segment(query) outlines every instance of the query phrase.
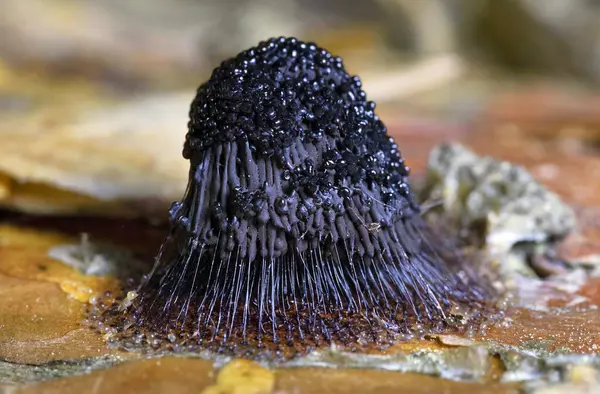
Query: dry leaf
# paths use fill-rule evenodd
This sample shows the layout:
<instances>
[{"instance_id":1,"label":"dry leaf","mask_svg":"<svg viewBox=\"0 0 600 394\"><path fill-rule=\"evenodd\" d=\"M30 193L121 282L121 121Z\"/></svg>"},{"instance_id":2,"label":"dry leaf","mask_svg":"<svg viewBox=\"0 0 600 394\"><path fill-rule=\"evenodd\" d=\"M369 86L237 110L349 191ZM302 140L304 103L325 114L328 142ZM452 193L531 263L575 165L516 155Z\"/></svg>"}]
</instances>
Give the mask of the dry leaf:
<instances>
[{"instance_id":1,"label":"dry leaf","mask_svg":"<svg viewBox=\"0 0 600 394\"><path fill-rule=\"evenodd\" d=\"M147 204L123 204L124 201L161 201L160 207L164 210L168 203L181 197L187 181L188 163L180 156L186 128L188 108L192 93L182 93L155 97L92 109L83 106L66 111L50 108L26 117L9 119L0 124L0 173L4 174L0 179L2 194L1 203L28 211L55 212L99 211L105 214L138 214L148 208Z\"/></svg>"}]
</instances>

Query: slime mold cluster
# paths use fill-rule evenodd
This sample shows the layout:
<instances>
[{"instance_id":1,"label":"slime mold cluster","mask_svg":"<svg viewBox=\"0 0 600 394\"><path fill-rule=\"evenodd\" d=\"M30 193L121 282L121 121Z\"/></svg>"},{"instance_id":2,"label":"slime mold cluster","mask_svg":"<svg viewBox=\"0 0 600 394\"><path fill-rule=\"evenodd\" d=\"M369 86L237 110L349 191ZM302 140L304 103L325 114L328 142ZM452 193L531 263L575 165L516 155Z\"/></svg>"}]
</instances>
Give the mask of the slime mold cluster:
<instances>
[{"instance_id":1,"label":"slime mold cluster","mask_svg":"<svg viewBox=\"0 0 600 394\"><path fill-rule=\"evenodd\" d=\"M365 343L382 344L410 331L416 323L434 332L450 325L452 307L483 299L484 291L468 273L452 248L447 248L423 222L408 182L409 169L383 123L375 112L375 103L368 100L358 77L347 74L341 59L314 45L291 38L276 38L259 44L222 63L199 88L191 105L189 127L182 153L190 161L189 182L184 197L170 208L171 229L161 248L152 271L146 275L126 309L113 307L104 313L105 322L150 343L164 340L192 349L197 347L227 352L290 348L299 351L333 343L352 346Z\"/></svg>"}]
</instances>

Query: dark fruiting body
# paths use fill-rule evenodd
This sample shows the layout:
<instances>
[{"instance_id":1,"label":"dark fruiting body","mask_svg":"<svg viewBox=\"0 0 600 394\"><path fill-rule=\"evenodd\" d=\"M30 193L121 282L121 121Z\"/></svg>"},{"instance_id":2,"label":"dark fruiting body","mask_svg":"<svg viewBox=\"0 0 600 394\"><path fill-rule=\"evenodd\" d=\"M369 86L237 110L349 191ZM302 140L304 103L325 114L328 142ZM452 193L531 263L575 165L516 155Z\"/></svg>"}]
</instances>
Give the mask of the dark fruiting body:
<instances>
[{"instance_id":1,"label":"dark fruiting body","mask_svg":"<svg viewBox=\"0 0 600 394\"><path fill-rule=\"evenodd\" d=\"M419 216L419 209L407 181L409 170L362 88L360 78L347 75L341 60L324 50L288 37L267 41L222 63L199 89L191 106L189 128L183 153L191 163L188 188L181 202L174 203L170 211L172 229L161 249L152 272L145 278L127 314L139 332L170 336L171 340L223 349L269 345L310 346L333 342L346 344L385 341L408 330L416 321L433 330L446 326L452 305L480 299L480 291L462 271L457 257L435 241Z\"/></svg>"}]
</instances>

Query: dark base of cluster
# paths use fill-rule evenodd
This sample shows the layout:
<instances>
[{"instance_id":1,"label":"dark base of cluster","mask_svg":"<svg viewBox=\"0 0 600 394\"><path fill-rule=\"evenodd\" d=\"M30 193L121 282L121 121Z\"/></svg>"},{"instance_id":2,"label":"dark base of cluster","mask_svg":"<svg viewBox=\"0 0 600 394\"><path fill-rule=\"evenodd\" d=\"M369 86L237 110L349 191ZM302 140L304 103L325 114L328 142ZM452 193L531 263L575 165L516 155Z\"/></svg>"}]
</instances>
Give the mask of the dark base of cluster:
<instances>
[{"instance_id":1,"label":"dark base of cluster","mask_svg":"<svg viewBox=\"0 0 600 394\"><path fill-rule=\"evenodd\" d=\"M244 357L292 357L334 344L348 350L377 349L408 339L434 333L466 331L476 324L485 309L486 287L475 281L472 275L462 270L460 261L452 261L441 247L422 246L421 253L408 256L402 253L408 249L399 243L390 245L375 256L359 256L340 243L273 258L244 259L232 254L225 258L200 246L186 254L179 254L177 245L188 244L185 240L171 239L165 246L154 271L128 300L94 308L89 319L97 329L108 334L114 344L123 348L150 351L201 352L205 350Z\"/></svg>"},{"instance_id":2,"label":"dark base of cluster","mask_svg":"<svg viewBox=\"0 0 600 394\"><path fill-rule=\"evenodd\" d=\"M306 326L302 333L284 324L275 331L258 332L259 323L254 313L245 331L242 326L234 327L233 332L227 327L220 328L217 332L215 326L203 327L198 330L197 322L198 316L190 316L190 320L183 324L177 323L158 328L153 324L143 324L139 325L134 315L120 311L116 305L106 308L93 308L89 315L88 324L105 335L110 345L124 350L149 354L184 353L231 356L261 360L284 361L334 346L341 351L357 352L381 351L395 344L442 333L460 335L477 331L482 321L486 320L482 311L491 309L477 302L468 306L456 304L454 310L449 310L445 319L424 319L407 312L385 322L379 320L375 317L367 319L361 314L344 312L331 316L319 317L320 325L312 327ZM307 320L315 320L314 317L306 316Z\"/></svg>"}]
</instances>

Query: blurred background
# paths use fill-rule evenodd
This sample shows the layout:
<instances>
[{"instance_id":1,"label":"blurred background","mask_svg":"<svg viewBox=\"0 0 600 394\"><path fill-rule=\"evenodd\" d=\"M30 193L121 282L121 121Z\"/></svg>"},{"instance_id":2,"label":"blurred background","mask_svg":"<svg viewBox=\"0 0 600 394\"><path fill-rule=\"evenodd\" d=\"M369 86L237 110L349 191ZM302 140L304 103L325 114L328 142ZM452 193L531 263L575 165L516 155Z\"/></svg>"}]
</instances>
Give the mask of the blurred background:
<instances>
[{"instance_id":1,"label":"blurred background","mask_svg":"<svg viewBox=\"0 0 600 394\"><path fill-rule=\"evenodd\" d=\"M0 0L0 204L21 210L44 213L84 211L133 215L164 211L164 201L178 199L187 181L187 164L180 156L186 127L188 106L196 88L223 59L272 36L294 36L317 44L344 58L349 72L362 76L369 98L378 102L379 112L417 173L424 167L428 150L443 139L460 140L478 147L480 151L523 162L534 160L540 167L538 177L556 177L556 171L546 163L551 152L572 156L595 155L600 124L600 0L222 0ZM600 171L595 161L590 171Z\"/></svg>"}]
</instances>

